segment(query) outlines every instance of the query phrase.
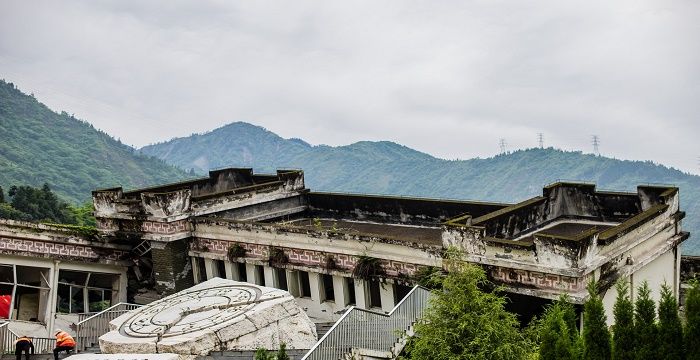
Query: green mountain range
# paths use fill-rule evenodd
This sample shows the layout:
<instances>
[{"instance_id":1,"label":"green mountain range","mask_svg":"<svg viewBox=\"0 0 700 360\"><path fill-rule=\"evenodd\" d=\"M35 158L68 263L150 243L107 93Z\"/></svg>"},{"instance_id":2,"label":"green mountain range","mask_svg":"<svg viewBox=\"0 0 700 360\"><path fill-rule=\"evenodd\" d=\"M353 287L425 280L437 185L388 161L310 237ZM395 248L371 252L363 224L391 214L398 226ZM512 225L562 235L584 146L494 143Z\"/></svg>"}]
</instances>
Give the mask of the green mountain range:
<instances>
[{"instance_id":1,"label":"green mountain range","mask_svg":"<svg viewBox=\"0 0 700 360\"><path fill-rule=\"evenodd\" d=\"M540 194L544 185L560 180L573 180L595 182L599 189L609 189L634 191L639 184L653 183L672 184L681 187L681 205L688 215L684 221L685 228L695 233L700 232L700 177L647 161L627 161L578 152L563 151L551 148L521 150L485 159L459 160L455 161L439 159L392 142L360 142L345 146L313 146L299 139L284 139L263 128L238 121L212 131L145 147L139 150L145 154L155 156L179 167L203 173L210 169L228 166L252 167L261 172L272 171L278 168L300 168L304 170L307 185L313 190L387 194L510 202L516 202ZM700 253L700 242L695 235L684 246L685 253Z\"/></svg>"},{"instance_id":2,"label":"green mountain range","mask_svg":"<svg viewBox=\"0 0 700 360\"><path fill-rule=\"evenodd\" d=\"M141 154L131 147L121 143L107 134L96 129L87 122L81 121L66 113L56 113L39 102L32 96L24 94L11 83L0 80L0 185L6 190L13 185L27 185L40 186L47 182L62 199L75 203L81 203L89 200L93 189L121 185L131 188L161 183L184 178L188 175L184 171L161 160Z\"/></svg>"},{"instance_id":3,"label":"green mountain range","mask_svg":"<svg viewBox=\"0 0 700 360\"><path fill-rule=\"evenodd\" d=\"M578 152L568 152L555 149L526 149L485 159L454 161L439 159L392 142L360 142L345 146L313 146L299 139L284 139L260 127L240 122L231 124L204 134L195 135L145 147L138 151L64 112L59 114L19 90L11 83L0 81L0 186L6 189L13 185L40 186L46 182L63 199L75 203L87 202L93 189L120 185L131 188L175 181L188 177L186 170L204 173L210 169L227 166L252 167L261 172L273 171L278 168L301 168L305 170L307 185L312 189L317 190L515 202L540 194L544 185L561 179L590 181L605 189L630 190L643 183L674 184L681 187L681 206L688 213L683 226L694 233L700 233L700 177L650 162L620 160ZM684 246L684 252L700 254L700 241L694 235Z\"/></svg>"}]
</instances>

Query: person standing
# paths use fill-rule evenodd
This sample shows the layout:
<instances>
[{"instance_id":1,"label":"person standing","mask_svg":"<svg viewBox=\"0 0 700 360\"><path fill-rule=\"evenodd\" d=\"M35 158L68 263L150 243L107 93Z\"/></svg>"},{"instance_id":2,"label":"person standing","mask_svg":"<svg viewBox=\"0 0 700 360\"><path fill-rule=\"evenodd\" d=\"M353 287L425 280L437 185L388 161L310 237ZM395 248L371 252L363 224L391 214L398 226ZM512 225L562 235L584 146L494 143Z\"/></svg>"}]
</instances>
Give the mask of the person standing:
<instances>
[{"instance_id":1,"label":"person standing","mask_svg":"<svg viewBox=\"0 0 700 360\"><path fill-rule=\"evenodd\" d=\"M56 337L56 347L53 351L54 357L55 360L59 360L59 354L62 350L68 353L74 349L76 344L74 338L64 331L60 329L56 329L55 335Z\"/></svg>"},{"instance_id":2,"label":"person standing","mask_svg":"<svg viewBox=\"0 0 700 360\"><path fill-rule=\"evenodd\" d=\"M22 336L15 341L15 350L16 360L21 360L22 352L24 352L25 356L25 360L30 360L30 349L33 356L34 352L34 347L31 338L26 336Z\"/></svg>"}]
</instances>

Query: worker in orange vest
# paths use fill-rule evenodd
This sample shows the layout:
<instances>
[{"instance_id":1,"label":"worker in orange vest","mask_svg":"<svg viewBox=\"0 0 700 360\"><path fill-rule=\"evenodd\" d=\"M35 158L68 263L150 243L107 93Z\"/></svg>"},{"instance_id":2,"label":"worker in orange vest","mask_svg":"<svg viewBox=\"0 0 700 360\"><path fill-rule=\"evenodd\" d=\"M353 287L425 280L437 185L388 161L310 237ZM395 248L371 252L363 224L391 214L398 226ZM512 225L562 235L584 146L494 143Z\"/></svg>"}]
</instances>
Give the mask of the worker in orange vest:
<instances>
[{"instance_id":1,"label":"worker in orange vest","mask_svg":"<svg viewBox=\"0 0 700 360\"><path fill-rule=\"evenodd\" d=\"M59 352L64 351L68 353L75 348L76 343L73 337L66 332L56 328L55 334L56 338L56 348L54 348L53 352L55 360L59 360Z\"/></svg>"},{"instance_id":2,"label":"worker in orange vest","mask_svg":"<svg viewBox=\"0 0 700 360\"><path fill-rule=\"evenodd\" d=\"M29 352L31 349L31 354L34 355L34 347L30 337L22 336L15 341L15 346L16 350L15 352L16 356L16 360L21 360L22 351L25 355L25 360L29 360L30 356Z\"/></svg>"}]
</instances>

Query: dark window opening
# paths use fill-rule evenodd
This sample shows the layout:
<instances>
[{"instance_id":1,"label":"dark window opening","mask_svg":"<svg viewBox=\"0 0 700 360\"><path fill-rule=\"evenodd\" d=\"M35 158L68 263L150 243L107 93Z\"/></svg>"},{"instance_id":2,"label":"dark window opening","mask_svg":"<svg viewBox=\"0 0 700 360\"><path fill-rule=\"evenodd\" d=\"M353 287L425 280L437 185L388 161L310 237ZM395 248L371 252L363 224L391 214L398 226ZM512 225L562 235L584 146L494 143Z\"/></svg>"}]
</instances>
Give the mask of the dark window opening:
<instances>
[{"instance_id":1,"label":"dark window opening","mask_svg":"<svg viewBox=\"0 0 700 360\"><path fill-rule=\"evenodd\" d=\"M218 274L218 277L223 278L227 278L226 273L226 269L225 264L223 260L215 260L217 270Z\"/></svg>"},{"instance_id":2,"label":"dark window opening","mask_svg":"<svg viewBox=\"0 0 700 360\"><path fill-rule=\"evenodd\" d=\"M207 276L205 259L203 258L197 258L197 264L198 268L199 276L198 282L202 282L207 280Z\"/></svg>"},{"instance_id":3,"label":"dark window opening","mask_svg":"<svg viewBox=\"0 0 700 360\"><path fill-rule=\"evenodd\" d=\"M279 289L287 291L288 289L287 278L285 269L274 269L276 273L278 286L277 286Z\"/></svg>"},{"instance_id":4,"label":"dark window opening","mask_svg":"<svg viewBox=\"0 0 700 360\"><path fill-rule=\"evenodd\" d=\"M355 287L354 279L350 277L346 278L345 277L346 284L347 282L348 300L348 304L352 305L356 305Z\"/></svg>"},{"instance_id":5,"label":"dark window opening","mask_svg":"<svg viewBox=\"0 0 700 360\"><path fill-rule=\"evenodd\" d=\"M335 300L333 284L333 279L332 275L324 274L322 274L322 279L324 291L324 300L327 301L333 301Z\"/></svg>"},{"instance_id":6,"label":"dark window opening","mask_svg":"<svg viewBox=\"0 0 700 360\"><path fill-rule=\"evenodd\" d=\"M255 268L257 276L258 281L258 285L267 286L266 282L265 284L264 267L261 265L255 265Z\"/></svg>"},{"instance_id":7,"label":"dark window opening","mask_svg":"<svg viewBox=\"0 0 700 360\"><path fill-rule=\"evenodd\" d=\"M394 284L394 303L397 304L403 300L408 294L412 289L411 287L404 285L398 284Z\"/></svg>"},{"instance_id":8,"label":"dark window opening","mask_svg":"<svg viewBox=\"0 0 700 360\"><path fill-rule=\"evenodd\" d=\"M299 271L298 275L300 284L300 297L311 297L311 292L310 285L309 276L308 272L304 271Z\"/></svg>"},{"instance_id":9,"label":"dark window opening","mask_svg":"<svg viewBox=\"0 0 700 360\"><path fill-rule=\"evenodd\" d=\"M381 302L380 285L379 281L372 280L367 282L368 283L369 291L369 306L372 307L380 307L382 306Z\"/></svg>"},{"instance_id":10,"label":"dark window opening","mask_svg":"<svg viewBox=\"0 0 700 360\"><path fill-rule=\"evenodd\" d=\"M246 264L244 263L237 263L239 279L239 281L246 282L248 281L246 266Z\"/></svg>"}]
</instances>

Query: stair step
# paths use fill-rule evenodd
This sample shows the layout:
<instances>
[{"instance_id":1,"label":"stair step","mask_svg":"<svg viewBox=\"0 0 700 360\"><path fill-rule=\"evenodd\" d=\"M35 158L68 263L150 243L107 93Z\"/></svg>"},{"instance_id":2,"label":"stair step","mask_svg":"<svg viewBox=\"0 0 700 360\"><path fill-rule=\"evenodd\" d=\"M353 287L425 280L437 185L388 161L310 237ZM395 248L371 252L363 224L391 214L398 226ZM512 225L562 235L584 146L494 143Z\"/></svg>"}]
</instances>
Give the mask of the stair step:
<instances>
[{"instance_id":1,"label":"stair step","mask_svg":"<svg viewBox=\"0 0 700 360\"><path fill-rule=\"evenodd\" d=\"M253 360L255 357L255 351L218 351L216 352L212 352L207 356L201 356L196 359L198 360ZM287 349L287 355L293 360L299 360L309 351L306 349ZM269 352L274 354L274 350Z\"/></svg>"}]
</instances>

